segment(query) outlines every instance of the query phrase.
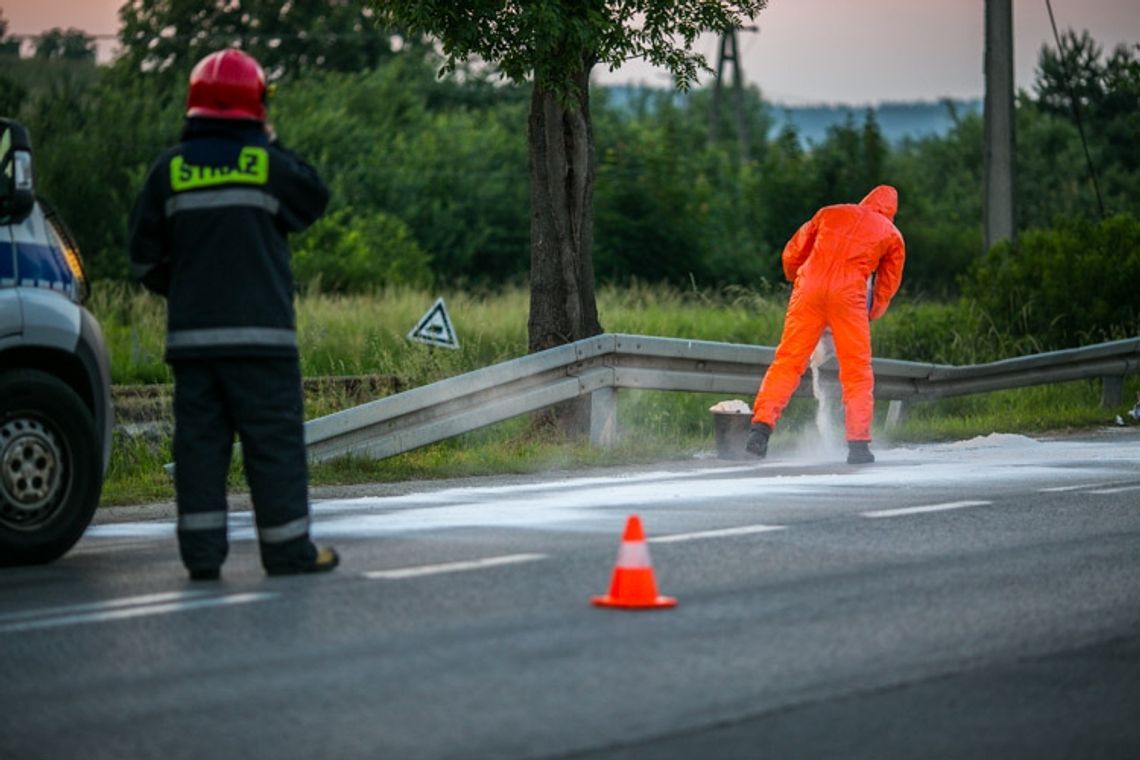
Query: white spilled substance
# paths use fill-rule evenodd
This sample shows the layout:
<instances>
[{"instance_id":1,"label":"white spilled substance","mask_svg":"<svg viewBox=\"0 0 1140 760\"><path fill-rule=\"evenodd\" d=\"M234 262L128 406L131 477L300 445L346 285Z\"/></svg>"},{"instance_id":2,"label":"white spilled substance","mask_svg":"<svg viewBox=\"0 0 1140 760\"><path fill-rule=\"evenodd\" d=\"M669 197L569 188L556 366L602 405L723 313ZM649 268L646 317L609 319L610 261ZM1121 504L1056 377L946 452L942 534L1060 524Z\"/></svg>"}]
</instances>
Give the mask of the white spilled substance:
<instances>
[{"instance_id":1,"label":"white spilled substance","mask_svg":"<svg viewBox=\"0 0 1140 760\"><path fill-rule=\"evenodd\" d=\"M591 530L616 511L692 508L703 503L736 500L747 506L774 495L819 494L848 495L852 489L911 488L1029 482L1041 488L1131 486L1110 463L1140 463L1140 440L1040 441L1019 435L995 434L952 443L889 448L872 444L878 461L872 466L853 468L843 464L841 455L822 456L815 465L774 452L771 459L739 466L597 477L566 478L548 483L440 489L416 494L316 501L313 505L313 535L318 538L360 538L461 528L544 528ZM175 536L173 520L95 525L88 530L84 540ZM230 513L230 537L237 542L256 539L250 512Z\"/></svg>"},{"instance_id":2,"label":"white spilled substance","mask_svg":"<svg viewBox=\"0 0 1140 760\"><path fill-rule=\"evenodd\" d=\"M817 402L815 422L822 449L828 452L837 452L842 450L845 440L843 428L843 409L841 399L841 390L836 383L824 379L820 369L827 363L836 364L836 355L833 338L830 329L826 329L810 358L810 365L813 395Z\"/></svg>"}]
</instances>

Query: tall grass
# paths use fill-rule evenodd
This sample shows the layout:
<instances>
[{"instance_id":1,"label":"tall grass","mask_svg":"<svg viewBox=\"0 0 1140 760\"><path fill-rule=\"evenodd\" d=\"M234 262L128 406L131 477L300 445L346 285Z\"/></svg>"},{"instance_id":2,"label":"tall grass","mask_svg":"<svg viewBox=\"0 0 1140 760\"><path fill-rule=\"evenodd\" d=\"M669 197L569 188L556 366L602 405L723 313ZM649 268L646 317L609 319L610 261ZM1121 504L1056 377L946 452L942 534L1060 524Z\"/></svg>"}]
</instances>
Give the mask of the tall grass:
<instances>
[{"instance_id":1,"label":"tall grass","mask_svg":"<svg viewBox=\"0 0 1140 760\"><path fill-rule=\"evenodd\" d=\"M437 294L412 290L389 289L363 295L342 296L318 294L301 296L297 301L297 324L303 376L386 374L399 378L404 385L418 385L525 354L526 344L527 296L521 289L495 296L461 293L443 294L459 336L460 350L439 349L407 341L405 337L434 301ZM165 335L165 306L163 300L140 289L120 283L98 283L87 305L100 320L112 357L112 379L114 384L169 383L172 377L162 358Z\"/></svg>"},{"instance_id":2,"label":"tall grass","mask_svg":"<svg viewBox=\"0 0 1140 760\"><path fill-rule=\"evenodd\" d=\"M297 326L303 376L382 374L398 378L404 386L415 386L524 355L527 350L528 291L518 286L498 292L436 292L394 287L360 295L305 294L297 300ZM783 297L735 289L711 293L636 284L628 288L603 287L598 294L599 317L606 331L723 341L772 344L778 339L783 319ZM112 375L114 384L170 382L170 371L162 361L166 311L161 299L134 287L118 283L98 283L87 305L100 320L112 354ZM457 351L408 342L406 336L439 295L443 296L461 345Z\"/></svg>"},{"instance_id":3,"label":"tall grass","mask_svg":"<svg viewBox=\"0 0 1140 760\"><path fill-rule=\"evenodd\" d=\"M529 293L520 286L497 292L434 292L410 289L387 289L360 295L303 294L297 301L298 333L304 377L382 375L396 388L414 387L525 355ZM713 449L712 419L707 407L723 398L706 394L626 391L619 394L619 423L622 439L617 448L600 452L583 445L544 440L522 420L513 420L386 460L372 461L350 458L314 466L311 481L321 484L532 471L613 462L637 462L710 453ZM625 288L604 287L598 291L599 317L606 331L775 346L780 338L787 295L786 290L756 291L734 288L711 292L635 284ZM1111 421L1115 413L1099 407L1099 382L1086 381L915 404L901 427L883 431L886 403L876 404L876 438L909 441L967 437L990 432L1041 432L1086 427ZM1038 351L1030 340L1015 340L996 332L984 313L967 303L898 302L872 329L876 356L951 364L984 362ZM170 373L162 360L165 309L161 300L129 285L99 283L87 305L100 320L111 351L113 383L120 385L170 383ZM169 439L143 440L118 433L103 503L124 503L171 498L171 486L160 466L170 459ZM461 345L456 351L409 342L405 336L440 294L444 297ZM367 400L334 385L322 386L306 394L307 416L320 416ZM815 402L794 398L781 421L779 437L792 436L814 424ZM1133 399L1140 382L1134 375L1126 386L1126 399ZM239 465L230 474L234 486L242 485Z\"/></svg>"}]
</instances>

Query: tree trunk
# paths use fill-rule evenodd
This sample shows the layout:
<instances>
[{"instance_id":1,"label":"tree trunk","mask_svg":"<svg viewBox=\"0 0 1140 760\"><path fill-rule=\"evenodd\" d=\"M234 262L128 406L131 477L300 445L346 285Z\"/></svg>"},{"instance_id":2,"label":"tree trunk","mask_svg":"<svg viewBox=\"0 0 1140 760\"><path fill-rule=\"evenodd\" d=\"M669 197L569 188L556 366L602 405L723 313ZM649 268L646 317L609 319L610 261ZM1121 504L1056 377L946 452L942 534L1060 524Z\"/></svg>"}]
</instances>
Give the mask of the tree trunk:
<instances>
[{"instance_id":1,"label":"tree trunk","mask_svg":"<svg viewBox=\"0 0 1140 760\"><path fill-rule=\"evenodd\" d=\"M597 314L592 255L593 213L594 147L589 108L589 68L585 66L578 83L578 94L566 104L536 81L532 94L529 122L531 189L531 245L529 337L528 349L532 353L602 333ZM554 425L568 436L573 437L589 432L589 397L564 403L540 418L541 423Z\"/></svg>"}]
</instances>

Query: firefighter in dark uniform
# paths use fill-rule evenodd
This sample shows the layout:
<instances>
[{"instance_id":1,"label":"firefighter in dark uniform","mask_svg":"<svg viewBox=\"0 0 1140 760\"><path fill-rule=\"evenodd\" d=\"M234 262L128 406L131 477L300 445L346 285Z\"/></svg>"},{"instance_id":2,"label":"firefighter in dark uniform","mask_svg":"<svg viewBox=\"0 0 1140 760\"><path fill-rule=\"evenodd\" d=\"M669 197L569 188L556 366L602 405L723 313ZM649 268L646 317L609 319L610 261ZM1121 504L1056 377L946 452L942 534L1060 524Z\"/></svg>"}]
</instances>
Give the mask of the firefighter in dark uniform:
<instances>
[{"instance_id":1,"label":"firefighter in dark uniform","mask_svg":"<svg viewBox=\"0 0 1140 760\"><path fill-rule=\"evenodd\" d=\"M254 507L262 564L269 575L330 571L340 562L335 550L315 547L310 537L306 450L303 438L303 403L293 303L293 284L286 234L305 229L322 215L328 202L328 190L313 168L280 145L266 119L266 76L255 59L236 49L227 49L202 58L190 75L187 116L181 142L166 151L152 167L130 216L130 256L133 277L168 300L166 358L174 373L174 453L180 553L193 580L216 580L228 552L226 485L235 431L240 438L245 471Z\"/></svg>"}]
</instances>

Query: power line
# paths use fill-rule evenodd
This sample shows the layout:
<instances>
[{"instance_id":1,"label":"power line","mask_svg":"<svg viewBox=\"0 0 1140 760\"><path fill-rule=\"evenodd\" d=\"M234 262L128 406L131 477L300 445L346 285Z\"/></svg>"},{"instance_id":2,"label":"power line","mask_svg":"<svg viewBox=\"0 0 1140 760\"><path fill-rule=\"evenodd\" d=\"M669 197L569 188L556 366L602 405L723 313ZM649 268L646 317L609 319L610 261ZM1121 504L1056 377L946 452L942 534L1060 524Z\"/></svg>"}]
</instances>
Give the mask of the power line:
<instances>
[{"instance_id":1,"label":"power line","mask_svg":"<svg viewBox=\"0 0 1140 760\"><path fill-rule=\"evenodd\" d=\"M12 33L7 35L7 39L14 40L37 40L50 34L61 33L65 35L71 33L76 33L88 39L97 40L117 40L119 35L108 33L99 33L93 34L81 30L56 28L38 33Z\"/></svg>"},{"instance_id":2,"label":"power line","mask_svg":"<svg viewBox=\"0 0 1140 760\"><path fill-rule=\"evenodd\" d=\"M1097 174L1088 146L1082 121L1079 101L1074 88L1073 77L1068 70L1065 55L1065 50L1058 32L1050 0L1046 0L1046 5L1058 51L1059 61L1068 87L1076 124L1084 152L1091 180L1093 184L1101 219L1105 218L1105 211L1099 185Z\"/></svg>"},{"instance_id":3,"label":"power line","mask_svg":"<svg viewBox=\"0 0 1140 760\"><path fill-rule=\"evenodd\" d=\"M255 38L268 41L294 39L320 40L371 37L391 37L398 36L390 31L381 29L367 30L362 29L342 32L270 32L255 30L217 30L205 35L195 33L150 35L140 34L133 36L137 39L148 38L163 41L176 41L223 38ZM87 39L98 41L119 41L122 37L117 33L89 33L81 30L57 28L38 33L10 33L5 39L23 41L33 41L51 34L62 32L63 34L76 33Z\"/></svg>"}]
</instances>

